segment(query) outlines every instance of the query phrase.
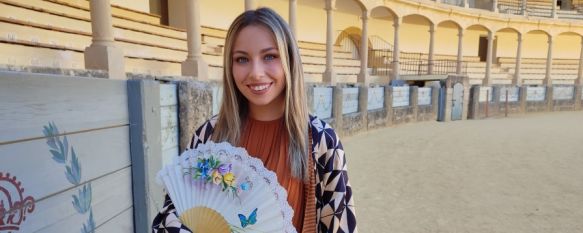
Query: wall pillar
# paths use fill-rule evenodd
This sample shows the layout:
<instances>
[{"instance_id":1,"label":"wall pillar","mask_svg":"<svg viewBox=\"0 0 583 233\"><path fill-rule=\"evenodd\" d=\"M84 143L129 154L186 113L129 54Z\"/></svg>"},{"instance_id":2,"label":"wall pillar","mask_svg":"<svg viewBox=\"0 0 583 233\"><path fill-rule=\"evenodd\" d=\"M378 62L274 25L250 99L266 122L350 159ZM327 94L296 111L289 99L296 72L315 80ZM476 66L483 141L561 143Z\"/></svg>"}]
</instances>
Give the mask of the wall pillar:
<instances>
[{"instance_id":1,"label":"wall pillar","mask_svg":"<svg viewBox=\"0 0 583 233\"><path fill-rule=\"evenodd\" d=\"M204 60L202 54L202 50L200 15L200 0L187 0L186 7L187 38L188 54L186 60L181 64L182 74L184 76L192 76L199 80L208 80L208 64Z\"/></svg>"},{"instance_id":2,"label":"wall pillar","mask_svg":"<svg viewBox=\"0 0 583 233\"><path fill-rule=\"evenodd\" d=\"M389 85L386 85L384 89L385 90L384 93L385 96L384 101L385 104L384 104L386 111L387 112L385 122L386 120L386 125L389 126L393 125L393 111L394 113L393 106L393 87Z\"/></svg>"},{"instance_id":3,"label":"wall pillar","mask_svg":"<svg viewBox=\"0 0 583 233\"><path fill-rule=\"evenodd\" d=\"M512 82L513 85L521 85L522 83L520 76L521 70L521 66L522 54L521 49L522 51L522 34L518 33L518 37L517 42L518 42L517 46L517 50L515 64L515 73Z\"/></svg>"},{"instance_id":4,"label":"wall pillar","mask_svg":"<svg viewBox=\"0 0 583 233\"><path fill-rule=\"evenodd\" d=\"M334 128L338 135L344 135L343 116L343 88L341 85L337 85L333 87L333 105L332 110L333 108L332 116L334 119Z\"/></svg>"},{"instance_id":5,"label":"wall pillar","mask_svg":"<svg viewBox=\"0 0 583 233\"><path fill-rule=\"evenodd\" d=\"M413 86L411 87L410 88L410 106L412 107L413 111L413 118L412 122L414 122L418 121L419 112L418 101L418 88L417 86Z\"/></svg>"},{"instance_id":6,"label":"wall pillar","mask_svg":"<svg viewBox=\"0 0 583 233\"><path fill-rule=\"evenodd\" d=\"M527 0L521 0L521 15L526 16L527 14L526 7L527 9Z\"/></svg>"},{"instance_id":7,"label":"wall pillar","mask_svg":"<svg viewBox=\"0 0 583 233\"><path fill-rule=\"evenodd\" d=\"M368 12L365 10L363 10L362 17L362 30L360 54L361 63L360 72L357 82L361 83L367 86L367 85L369 81L367 77L368 77Z\"/></svg>"},{"instance_id":8,"label":"wall pillar","mask_svg":"<svg viewBox=\"0 0 583 233\"><path fill-rule=\"evenodd\" d=\"M581 39L580 60L579 58L579 61L578 74L577 78L575 81L575 85L583 85L583 36Z\"/></svg>"},{"instance_id":9,"label":"wall pillar","mask_svg":"<svg viewBox=\"0 0 583 233\"><path fill-rule=\"evenodd\" d=\"M298 36L297 33L297 0L289 0L289 25L291 30L293 34L297 41Z\"/></svg>"},{"instance_id":10,"label":"wall pillar","mask_svg":"<svg viewBox=\"0 0 583 233\"><path fill-rule=\"evenodd\" d=\"M126 79L124 63L124 54L122 49L116 46L114 40L110 0L100 0L98 1L90 1L90 10L92 34L92 44L85 49L84 57L85 61L85 68L90 69L107 70L109 79Z\"/></svg>"},{"instance_id":11,"label":"wall pillar","mask_svg":"<svg viewBox=\"0 0 583 233\"><path fill-rule=\"evenodd\" d=\"M498 0L492 0L492 9L490 9L494 12L498 12Z\"/></svg>"},{"instance_id":12,"label":"wall pillar","mask_svg":"<svg viewBox=\"0 0 583 233\"><path fill-rule=\"evenodd\" d=\"M493 40L494 40L493 36L493 32L489 31L488 33L487 42L488 40L486 66L485 77L483 80L482 85L485 86L490 86L491 84L491 70L493 58L492 56L493 52Z\"/></svg>"},{"instance_id":13,"label":"wall pillar","mask_svg":"<svg viewBox=\"0 0 583 233\"><path fill-rule=\"evenodd\" d=\"M551 18L558 18L557 15L557 0L552 0L552 5Z\"/></svg>"},{"instance_id":14,"label":"wall pillar","mask_svg":"<svg viewBox=\"0 0 583 233\"><path fill-rule=\"evenodd\" d=\"M458 42L457 59L456 74L461 75L462 73L463 54L463 41L464 29L460 27L458 30Z\"/></svg>"},{"instance_id":15,"label":"wall pillar","mask_svg":"<svg viewBox=\"0 0 583 233\"><path fill-rule=\"evenodd\" d=\"M463 0L463 7L465 8L469 8L470 7L469 4L469 0Z\"/></svg>"},{"instance_id":16,"label":"wall pillar","mask_svg":"<svg viewBox=\"0 0 583 233\"><path fill-rule=\"evenodd\" d=\"M527 104L527 86L520 86L519 96L520 106L520 112L526 114L527 112L527 108L526 110Z\"/></svg>"},{"instance_id":17,"label":"wall pillar","mask_svg":"<svg viewBox=\"0 0 583 233\"><path fill-rule=\"evenodd\" d=\"M368 130L368 104L369 86L367 85L360 85L359 88L359 92L358 103L359 101L358 111L360 112L362 121L362 125L363 129L361 129L358 131Z\"/></svg>"},{"instance_id":18,"label":"wall pillar","mask_svg":"<svg viewBox=\"0 0 583 233\"><path fill-rule=\"evenodd\" d=\"M428 57L428 74L433 74L434 64L434 53L435 33L435 24L431 23L430 26L429 33L430 39Z\"/></svg>"},{"instance_id":19,"label":"wall pillar","mask_svg":"<svg viewBox=\"0 0 583 233\"><path fill-rule=\"evenodd\" d=\"M394 39L393 60L393 66L392 71L393 75L392 79L395 80L399 80L400 78L400 63L399 65L400 60L399 35L399 29L400 25L402 22L402 18L395 17L393 27L394 25Z\"/></svg>"},{"instance_id":20,"label":"wall pillar","mask_svg":"<svg viewBox=\"0 0 583 233\"><path fill-rule=\"evenodd\" d=\"M548 38L548 48L546 64L546 71L545 78L543 81L543 85L552 86L552 79L551 75L552 71L552 62L553 58L552 51L553 43L553 39L551 35L549 35Z\"/></svg>"},{"instance_id":21,"label":"wall pillar","mask_svg":"<svg viewBox=\"0 0 583 233\"><path fill-rule=\"evenodd\" d=\"M335 1L327 0L326 3L327 22L326 41L326 67L325 71L323 75L323 82L328 83L332 85L336 85L336 79L333 67L333 52L334 48L333 43L334 38L333 23L333 15L334 5Z\"/></svg>"},{"instance_id":22,"label":"wall pillar","mask_svg":"<svg viewBox=\"0 0 583 233\"><path fill-rule=\"evenodd\" d=\"M245 11L251 10L255 10L257 7L257 5L256 0L245 0Z\"/></svg>"}]
</instances>

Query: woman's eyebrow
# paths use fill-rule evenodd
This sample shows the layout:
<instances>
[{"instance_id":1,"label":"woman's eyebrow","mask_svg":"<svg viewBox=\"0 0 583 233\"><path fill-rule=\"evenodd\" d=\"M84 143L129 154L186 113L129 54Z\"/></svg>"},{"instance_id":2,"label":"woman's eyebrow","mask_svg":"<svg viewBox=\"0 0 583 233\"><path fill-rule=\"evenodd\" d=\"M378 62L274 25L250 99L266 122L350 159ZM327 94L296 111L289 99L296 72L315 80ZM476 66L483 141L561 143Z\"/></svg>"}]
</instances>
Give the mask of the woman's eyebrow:
<instances>
[{"instance_id":1,"label":"woman's eyebrow","mask_svg":"<svg viewBox=\"0 0 583 233\"><path fill-rule=\"evenodd\" d=\"M248 53L244 51L240 50L237 50L232 53L234 54L240 53L246 55L248 54Z\"/></svg>"},{"instance_id":2,"label":"woman's eyebrow","mask_svg":"<svg viewBox=\"0 0 583 233\"><path fill-rule=\"evenodd\" d=\"M261 52L262 53L269 52L267 51L273 50L277 50L273 47L267 47L269 48L262 49Z\"/></svg>"}]
</instances>

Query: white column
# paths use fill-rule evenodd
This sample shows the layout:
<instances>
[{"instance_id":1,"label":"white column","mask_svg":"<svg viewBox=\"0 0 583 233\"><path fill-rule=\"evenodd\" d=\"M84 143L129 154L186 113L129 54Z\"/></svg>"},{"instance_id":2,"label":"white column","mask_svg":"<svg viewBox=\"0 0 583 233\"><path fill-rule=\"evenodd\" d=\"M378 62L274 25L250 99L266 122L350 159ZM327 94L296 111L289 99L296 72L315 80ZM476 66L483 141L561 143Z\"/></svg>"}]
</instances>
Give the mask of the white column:
<instances>
[{"instance_id":1,"label":"white column","mask_svg":"<svg viewBox=\"0 0 583 233\"><path fill-rule=\"evenodd\" d=\"M498 12L498 0L492 0L492 9L490 9L494 12Z\"/></svg>"},{"instance_id":2,"label":"white column","mask_svg":"<svg viewBox=\"0 0 583 233\"><path fill-rule=\"evenodd\" d=\"M527 13L526 9L527 7L527 0L521 0L521 15L525 16Z\"/></svg>"},{"instance_id":3,"label":"white column","mask_svg":"<svg viewBox=\"0 0 583 233\"><path fill-rule=\"evenodd\" d=\"M245 0L245 11L251 10L255 10L257 7L256 1L254 0Z\"/></svg>"},{"instance_id":4,"label":"white column","mask_svg":"<svg viewBox=\"0 0 583 233\"><path fill-rule=\"evenodd\" d=\"M428 62L428 74L433 74L434 62L434 56L435 30L435 24L431 23L430 22L429 36L430 40L429 43Z\"/></svg>"},{"instance_id":5,"label":"white column","mask_svg":"<svg viewBox=\"0 0 583 233\"><path fill-rule=\"evenodd\" d=\"M581 46L580 57L578 71L578 76L576 80L576 85L582 85L583 83L583 36L581 39Z\"/></svg>"},{"instance_id":6,"label":"white column","mask_svg":"<svg viewBox=\"0 0 583 233\"><path fill-rule=\"evenodd\" d=\"M552 7L551 18L557 18L557 0L552 0Z\"/></svg>"},{"instance_id":7,"label":"white column","mask_svg":"<svg viewBox=\"0 0 583 233\"><path fill-rule=\"evenodd\" d=\"M469 0L463 0L463 5L464 3L463 7L465 8L469 8L470 7L469 4Z\"/></svg>"},{"instance_id":8,"label":"white column","mask_svg":"<svg viewBox=\"0 0 583 233\"><path fill-rule=\"evenodd\" d=\"M208 79L208 64L204 60L202 54L202 49L200 17L200 0L187 0L186 8L187 34L187 38L188 54L186 60L181 64L182 72L182 76L192 76L199 80L204 80Z\"/></svg>"},{"instance_id":9,"label":"white column","mask_svg":"<svg viewBox=\"0 0 583 233\"><path fill-rule=\"evenodd\" d=\"M520 75L521 73L521 64L522 56L521 52L522 48L522 35L523 34L519 33L516 35L518 36L517 41L517 48L515 64L515 72L513 82L514 85L520 85L522 84Z\"/></svg>"},{"instance_id":10,"label":"white column","mask_svg":"<svg viewBox=\"0 0 583 233\"><path fill-rule=\"evenodd\" d=\"M461 75L462 73L463 54L463 38L464 32L463 28L460 27L458 30L458 42L457 59L456 74Z\"/></svg>"},{"instance_id":11,"label":"white column","mask_svg":"<svg viewBox=\"0 0 583 233\"><path fill-rule=\"evenodd\" d=\"M399 80L400 78L400 68L399 63L400 57L399 59L400 54L399 41L399 28L402 21L402 18L395 17L393 27L394 25L394 38L393 59L393 66L392 70L393 74L392 80Z\"/></svg>"},{"instance_id":12,"label":"white column","mask_svg":"<svg viewBox=\"0 0 583 233\"><path fill-rule=\"evenodd\" d=\"M90 3L90 10L92 34L92 44L85 49L84 57L85 59L85 69L92 69L107 70L110 79L126 79L124 63L124 55L122 49L116 46L114 41L113 30L111 15L111 6L109 0L92 0Z\"/></svg>"},{"instance_id":13,"label":"white column","mask_svg":"<svg viewBox=\"0 0 583 233\"><path fill-rule=\"evenodd\" d=\"M553 43L553 39L551 35L549 35L548 38L548 50L546 64L546 71L545 78L543 84L546 85L552 85L551 72L552 74L552 62L553 58L552 51Z\"/></svg>"},{"instance_id":14,"label":"white column","mask_svg":"<svg viewBox=\"0 0 583 233\"><path fill-rule=\"evenodd\" d=\"M329 83L332 85L336 85L336 79L333 67L333 43L334 38L333 23L333 15L334 1L328 0L326 2L327 25L326 38L326 67L325 71L323 75L323 82Z\"/></svg>"},{"instance_id":15,"label":"white column","mask_svg":"<svg viewBox=\"0 0 583 233\"><path fill-rule=\"evenodd\" d=\"M493 40L494 40L493 36L493 32L489 31L487 41L488 39L487 51L486 68L485 79L484 77L483 84L485 86L490 86L491 84L491 71L493 56L492 58L493 48Z\"/></svg>"},{"instance_id":16,"label":"white column","mask_svg":"<svg viewBox=\"0 0 583 233\"><path fill-rule=\"evenodd\" d=\"M360 73L358 77L358 82L361 83L367 84L368 82L368 27L368 12L365 10L363 10L362 17L362 29L360 55L361 63L361 67Z\"/></svg>"},{"instance_id":17,"label":"white column","mask_svg":"<svg viewBox=\"0 0 583 233\"><path fill-rule=\"evenodd\" d=\"M289 0L289 25L291 30L293 34L297 41L297 0Z\"/></svg>"}]
</instances>

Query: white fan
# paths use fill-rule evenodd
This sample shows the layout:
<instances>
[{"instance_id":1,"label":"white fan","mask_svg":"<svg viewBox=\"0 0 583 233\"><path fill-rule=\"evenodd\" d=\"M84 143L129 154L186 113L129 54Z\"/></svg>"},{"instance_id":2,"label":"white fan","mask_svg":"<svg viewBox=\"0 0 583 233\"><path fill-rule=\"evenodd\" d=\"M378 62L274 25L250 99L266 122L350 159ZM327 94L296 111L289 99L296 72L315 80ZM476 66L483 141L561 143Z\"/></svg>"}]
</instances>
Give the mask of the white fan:
<instances>
[{"instance_id":1,"label":"white fan","mask_svg":"<svg viewBox=\"0 0 583 233\"><path fill-rule=\"evenodd\" d=\"M266 169L261 161L248 155L245 149L236 147L226 142L220 143L208 142L204 144L199 144L197 149L188 150L184 152L171 163L158 172L158 179L165 187L176 208L178 216L183 223L196 233L237 233L248 232L269 233L274 232L297 233L292 224L293 211L287 201L287 193L279 184L275 173Z\"/></svg>"}]
</instances>

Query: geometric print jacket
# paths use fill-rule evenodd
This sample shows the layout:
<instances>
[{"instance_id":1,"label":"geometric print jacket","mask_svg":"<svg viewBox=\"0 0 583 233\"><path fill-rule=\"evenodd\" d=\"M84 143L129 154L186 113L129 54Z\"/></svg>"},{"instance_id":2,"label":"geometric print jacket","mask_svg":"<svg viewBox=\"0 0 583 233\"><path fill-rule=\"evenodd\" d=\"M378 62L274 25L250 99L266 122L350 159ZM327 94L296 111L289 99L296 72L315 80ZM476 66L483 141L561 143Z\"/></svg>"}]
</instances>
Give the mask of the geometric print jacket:
<instances>
[{"instance_id":1,"label":"geometric print jacket","mask_svg":"<svg viewBox=\"0 0 583 233\"><path fill-rule=\"evenodd\" d=\"M316 186L315 189L317 228L317 233L358 233L357 229L353 196L347 173L347 166L344 151L340 140L334 131L328 124L314 116L310 116L310 123L312 138L312 166L315 171ZM152 233L192 233L186 226L182 225L177 216L175 208L167 194L164 206L153 221L152 229ZM212 134L217 117L215 116L196 130L194 135L190 144L190 148L195 148L200 144L205 144Z\"/></svg>"}]
</instances>

